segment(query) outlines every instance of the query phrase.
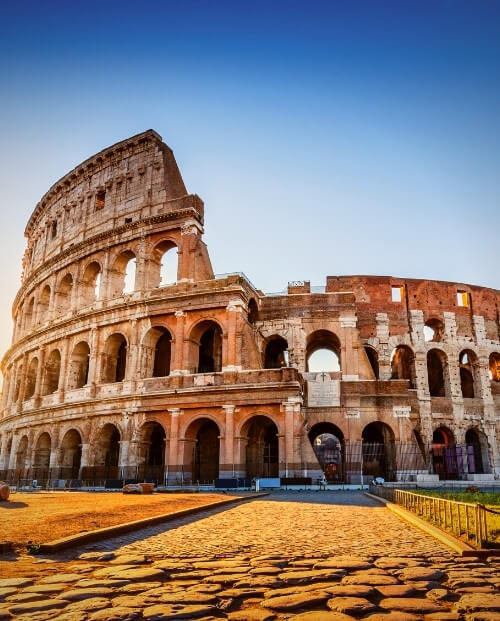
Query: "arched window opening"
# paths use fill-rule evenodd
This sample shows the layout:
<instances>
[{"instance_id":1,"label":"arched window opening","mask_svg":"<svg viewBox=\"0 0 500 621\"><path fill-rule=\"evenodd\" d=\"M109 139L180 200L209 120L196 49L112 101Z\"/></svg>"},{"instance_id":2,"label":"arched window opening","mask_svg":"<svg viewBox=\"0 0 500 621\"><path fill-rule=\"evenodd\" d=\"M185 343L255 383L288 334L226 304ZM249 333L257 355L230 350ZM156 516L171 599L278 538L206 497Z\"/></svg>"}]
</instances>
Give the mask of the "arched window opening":
<instances>
[{"instance_id":1,"label":"arched window opening","mask_svg":"<svg viewBox=\"0 0 500 621\"><path fill-rule=\"evenodd\" d=\"M204 484L213 484L214 480L219 477L219 439L220 433L217 424L211 420L204 418L193 421L186 432L187 444L192 446L192 455L191 459L192 467L192 481Z\"/></svg>"},{"instance_id":2,"label":"arched window opening","mask_svg":"<svg viewBox=\"0 0 500 621\"><path fill-rule=\"evenodd\" d=\"M178 275L178 252L177 247L171 240L164 240L156 245L152 253L152 266L151 287L162 287L176 283Z\"/></svg>"},{"instance_id":3,"label":"arched window opening","mask_svg":"<svg viewBox=\"0 0 500 621\"><path fill-rule=\"evenodd\" d=\"M491 381L496 382L500 382L500 353L492 352L489 358L489 376Z\"/></svg>"},{"instance_id":4,"label":"arched window opening","mask_svg":"<svg viewBox=\"0 0 500 621\"><path fill-rule=\"evenodd\" d=\"M24 396L25 400L32 398L35 392L36 385L36 381L38 369L38 358L34 357L29 364L26 379L26 384Z\"/></svg>"},{"instance_id":5,"label":"arched window opening","mask_svg":"<svg viewBox=\"0 0 500 621\"><path fill-rule=\"evenodd\" d=\"M45 377L43 394L46 395L51 394L57 391L59 386L61 359L60 352L55 348L50 354L45 365Z\"/></svg>"},{"instance_id":6,"label":"arched window opening","mask_svg":"<svg viewBox=\"0 0 500 621\"><path fill-rule=\"evenodd\" d=\"M139 458L139 476L141 476L146 480L160 482L164 479L165 450L166 440L166 436L164 428L158 422L150 421L143 425L141 429L141 438Z\"/></svg>"},{"instance_id":7,"label":"arched window opening","mask_svg":"<svg viewBox=\"0 0 500 621\"><path fill-rule=\"evenodd\" d=\"M19 443L16 455L16 470L22 470L26 468L26 461L28 453L28 438L25 434L21 439Z\"/></svg>"},{"instance_id":8,"label":"arched window opening","mask_svg":"<svg viewBox=\"0 0 500 621\"><path fill-rule=\"evenodd\" d=\"M432 448L432 458L433 472L439 475L440 480L454 479L458 478L459 466L462 470L462 457L457 450L453 433L447 428L442 426L433 431Z\"/></svg>"},{"instance_id":9,"label":"arched window opening","mask_svg":"<svg viewBox=\"0 0 500 621\"><path fill-rule=\"evenodd\" d=\"M394 433L390 427L384 423L378 421L369 424L363 429L362 436L362 444L363 474L371 479L380 477L387 481L394 480L396 469Z\"/></svg>"},{"instance_id":10,"label":"arched window opening","mask_svg":"<svg viewBox=\"0 0 500 621\"><path fill-rule=\"evenodd\" d=\"M153 377L164 377L170 375L171 355L171 335L167 330L163 330L163 332L156 342L154 354L154 360Z\"/></svg>"},{"instance_id":11,"label":"arched window opening","mask_svg":"<svg viewBox=\"0 0 500 621\"><path fill-rule=\"evenodd\" d=\"M218 324L211 322L207 322L207 326L201 335L198 350L198 358L197 373L207 373L220 372L222 368L222 331Z\"/></svg>"},{"instance_id":12,"label":"arched window opening","mask_svg":"<svg viewBox=\"0 0 500 621\"><path fill-rule=\"evenodd\" d=\"M264 359L264 369L275 369L285 367L287 367L289 363L288 350L288 343L282 336L272 336L267 342L265 346Z\"/></svg>"},{"instance_id":13,"label":"arched window opening","mask_svg":"<svg viewBox=\"0 0 500 621\"><path fill-rule=\"evenodd\" d=\"M49 308L51 291L50 287L47 284L43 289L39 299L38 306L38 324L40 325L46 322L48 319Z\"/></svg>"},{"instance_id":14,"label":"arched window opening","mask_svg":"<svg viewBox=\"0 0 500 621\"><path fill-rule=\"evenodd\" d=\"M435 318L431 318L426 321L423 329L424 335L424 340L427 342L439 342L443 340L444 332L444 325L441 320Z\"/></svg>"},{"instance_id":15,"label":"arched window opening","mask_svg":"<svg viewBox=\"0 0 500 621\"><path fill-rule=\"evenodd\" d=\"M256 301L253 298L249 300L248 306L248 321L250 324L254 324L258 319L258 306Z\"/></svg>"},{"instance_id":16,"label":"arched window opening","mask_svg":"<svg viewBox=\"0 0 500 621\"><path fill-rule=\"evenodd\" d=\"M427 362L428 382L430 395L433 397L442 397L446 396L447 390L445 383L445 375L446 355L442 352L433 348L427 354Z\"/></svg>"},{"instance_id":17,"label":"arched window opening","mask_svg":"<svg viewBox=\"0 0 500 621\"><path fill-rule=\"evenodd\" d=\"M261 415L257 415L248 420L242 428L241 435L246 441L245 453L242 456L242 463L246 463L246 476L249 478L264 477L275 477L279 476L279 453L278 430L274 422L266 416Z\"/></svg>"},{"instance_id":18,"label":"arched window opening","mask_svg":"<svg viewBox=\"0 0 500 621\"><path fill-rule=\"evenodd\" d=\"M73 278L71 274L66 274L61 281L57 292L56 301L56 310L57 314L63 314L68 311L71 307L71 299L73 287Z\"/></svg>"},{"instance_id":19,"label":"arched window opening","mask_svg":"<svg viewBox=\"0 0 500 621\"><path fill-rule=\"evenodd\" d=\"M128 250L119 255L115 261L110 276L110 297L112 298L121 296L123 294L129 293L135 290L135 273L136 259L135 255L132 251Z\"/></svg>"},{"instance_id":20,"label":"arched window opening","mask_svg":"<svg viewBox=\"0 0 500 621\"><path fill-rule=\"evenodd\" d=\"M81 287L81 300L82 306L86 306L92 304L100 297L101 289L101 268L98 262L92 261L86 268L83 275Z\"/></svg>"},{"instance_id":21,"label":"arched window opening","mask_svg":"<svg viewBox=\"0 0 500 621\"><path fill-rule=\"evenodd\" d=\"M475 383L474 378L476 358L475 353L464 349L459 356L459 370L460 374L461 390L463 398L475 398Z\"/></svg>"},{"instance_id":22,"label":"arched window opening","mask_svg":"<svg viewBox=\"0 0 500 621\"><path fill-rule=\"evenodd\" d=\"M379 379L379 368L378 355L377 351L373 348L365 345L365 351L371 367L374 374L375 379Z\"/></svg>"},{"instance_id":23,"label":"arched window opening","mask_svg":"<svg viewBox=\"0 0 500 621\"><path fill-rule=\"evenodd\" d=\"M128 262L125 269L124 284L123 293L125 294L133 292L135 290L136 270L136 259L132 257Z\"/></svg>"},{"instance_id":24,"label":"arched window opening","mask_svg":"<svg viewBox=\"0 0 500 621\"><path fill-rule=\"evenodd\" d=\"M80 341L74 348L70 359L68 383L68 389L76 389L81 388L88 383L90 353L90 349L88 343L84 341Z\"/></svg>"},{"instance_id":25,"label":"arched window opening","mask_svg":"<svg viewBox=\"0 0 500 621\"><path fill-rule=\"evenodd\" d=\"M408 380L410 384L409 385L411 389L415 388L415 379L416 375L415 371L414 352L408 347L403 345L395 348L392 353L391 358L391 379Z\"/></svg>"},{"instance_id":26,"label":"arched window opening","mask_svg":"<svg viewBox=\"0 0 500 621\"><path fill-rule=\"evenodd\" d=\"M325 372L329 373L334 372L340 372L341 368L340 359L340 342L336 335L326 330L319 330L309 335L307 340L306 355L306 368L308 372L316 373Z\"/></svg>"},{"instance_id":27,"label":"arched window opening","mask_svg":"<svg viewBox=\"0 0 500 621\"><path fill-rule=\"evenodd\" d=\"M125 377L127 357L127 343L125 337L119 333L113 333L108 339L106 343L105 351L103 375L103 383L121 382Z\"/></svg>"},{"instance_id":28,"label":"arched window opening","mask_svg":"<svg viewBox=\"0 0 500 621\"><path fill-rule=\"evenodd\" d=\"M34 320L34 298L31 298L31 299L28 304L24 318L24 330L27 331L33 326Z\"/></svg>"},{"instance_id":29,"label":"arched window opening","mask_svg":"<svg viewBox=\"0 0 500 621\"><path fill-rule=\"evenodd\" d=\"M345 470L344 457L344 437L340 429L331 423L323 422L313 426L309 432L308 436L312 446L313 450L326 479L330 483L338 483L344 481Z\"/></svg>"},{"instance_id":30,"label":"arched window opening","mask_svg":"<svg viewBox=\"0 0 500 621\"><path fill-rule=\"evenodd\" d=\"M33 477L39 480L48 479L49 477L50 456L51 448L51 440L50 436L46 431L39 436L36 444L34 456L34 470Z\"/></svg>"},{"instance_id":31,"label":"arched window opening","mask_svg":"<svg viewBox=\"0 0 500 621\"><path fill-rule=\"evenodd\" d=\"M78 479L81 465L81 452L82 440L79 432L74 429L70 429L64 436L61 444L60 459L60 466L61 470L59 478L72 479Z\"/></svg>"}]
</instances>

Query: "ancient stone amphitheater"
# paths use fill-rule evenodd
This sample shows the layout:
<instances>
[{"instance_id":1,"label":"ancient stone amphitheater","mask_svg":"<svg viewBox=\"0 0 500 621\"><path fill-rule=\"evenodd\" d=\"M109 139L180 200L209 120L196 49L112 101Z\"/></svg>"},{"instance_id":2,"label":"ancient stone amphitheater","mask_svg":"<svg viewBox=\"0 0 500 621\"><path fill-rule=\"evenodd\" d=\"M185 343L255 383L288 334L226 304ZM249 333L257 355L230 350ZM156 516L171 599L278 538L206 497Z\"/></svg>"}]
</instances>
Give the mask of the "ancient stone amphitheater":
<instances>
[{"instance_id":1,"label":"ancient stone amphitheater","mask_svg":"<svg viewBox=\"0 0 500 621\"><path fill-rule=\"evenodd\" d=\"M324 287L311 287L309 282L292 282L281 293L263 294L241 273L214 275L204 240L204 204L198 196L187 193L172 152L151 129L109 147L82 163L55 183L37 205L26 227L27 248L23 264L22 284L13 305L14 331L12 345L1 361L4 383L0 424L0 478L79 484L147 479L176 486L203 483L231 486L255 477L279 477L286 483L313 481L323 476L331 483L358 484L379 475L387 480L492 480L500 474L498 443L500 428L500 291L470 285L380 276L328 276Z\"/></svg>"}]
</instances>

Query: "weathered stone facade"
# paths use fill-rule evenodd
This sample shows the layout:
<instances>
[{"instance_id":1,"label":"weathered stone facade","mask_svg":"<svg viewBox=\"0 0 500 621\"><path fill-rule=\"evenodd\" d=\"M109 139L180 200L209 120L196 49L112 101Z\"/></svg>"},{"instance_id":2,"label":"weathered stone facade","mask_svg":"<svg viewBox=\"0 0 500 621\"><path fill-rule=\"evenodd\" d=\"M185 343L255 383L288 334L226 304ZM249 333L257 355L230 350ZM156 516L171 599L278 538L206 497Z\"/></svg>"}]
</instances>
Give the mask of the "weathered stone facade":
<instances>
[{"instance_id":1,"label":"weathered stone facade","mask_svg":"<svg viewBox=\"0 0 500 621\"><path fill-rule=\"evenodd\" d=\"M22 285L13 304L14 341L1 362L4 384L0 422L0 475L7 477L60 478L154 478L172 483L267 475L286 477L321 476L318 455L331 481L359 482L361 475L399 479L433 472L444 478L490 478L499 473L500 385L499 291L455 283L368 276L329 277L319 293L306 282L290 283L285 293L264 295L240 273L215 277L203 239L204 207L199 197L187 193L172 152L151 129L100 152L64 176L45 194L27 223ZM319 349L335 352L340 370L322 374L308 372L308 359ZM324 433L336 437L326 458L315 440ZM178 259L176 273L164 273L171 257Z\"/></svg>"}]
</instances>

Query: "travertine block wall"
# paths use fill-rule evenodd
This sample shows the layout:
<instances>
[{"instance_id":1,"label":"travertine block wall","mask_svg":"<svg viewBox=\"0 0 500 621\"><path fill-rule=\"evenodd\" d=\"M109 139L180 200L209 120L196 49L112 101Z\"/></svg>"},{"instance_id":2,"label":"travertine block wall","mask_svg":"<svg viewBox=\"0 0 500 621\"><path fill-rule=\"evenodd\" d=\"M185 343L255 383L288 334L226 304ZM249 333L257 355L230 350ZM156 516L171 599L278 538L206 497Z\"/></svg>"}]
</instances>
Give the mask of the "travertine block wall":
<instances>
[{"instance_id":1,"label":"travertine block wall","mask_svg":"<svg viewBox=\"0 0 500 621\"><path fill-rule=\"evenodd\" d=\"M310 283L291 283L286 293L266 296L239 273L215 279L203 239L204 207L199 197L187 193L172 152L151 129L102 151L68 173L47 192L35 209L26 227L27 249L24 257L22 283L13 305L13 341L1 364L4 380L0 421L0 471L32 468L42 463L54 468L70 466L78 448L79 469L105 462L113 433L119 437L118 467L130 467L151 459L153 422L163 430L162 465L171 473L190 472L201 442L199 431L209 421L217 426L218 472L221 476L246 475L251 442L261 443L272 423L277 444L279 474L292 476L319 471L310 440L314 431L329 423L345 443L362 442L367 426L376 421L394 442L432 444L436 429L446 429L451 443L466 443L469 429L478 433L485 452L486 474L500 473L498 452L500 397L499 291L463 284L371 276L328 277L324 293L311 292ZM308 357L319 346L335 350L341 369L328 375L338 385L338 404L317 406L308 400ZM277 336L286 341L286 358L277 369L265 369L266 349ZM442 394L431 395L429 359L442 361ZM161 282L161 267L167 252L178 257L174 285ZM123 292L131 261L135 261L135 279L128 294ZM162 354L165 374L155 376L156 358ZM202 357L214 364L213 370L200 374ZM474 397L463 393L466 379L473 387ZM434 339L429 341L428 326L434 326Z\"/></svg>"}]
</instances>

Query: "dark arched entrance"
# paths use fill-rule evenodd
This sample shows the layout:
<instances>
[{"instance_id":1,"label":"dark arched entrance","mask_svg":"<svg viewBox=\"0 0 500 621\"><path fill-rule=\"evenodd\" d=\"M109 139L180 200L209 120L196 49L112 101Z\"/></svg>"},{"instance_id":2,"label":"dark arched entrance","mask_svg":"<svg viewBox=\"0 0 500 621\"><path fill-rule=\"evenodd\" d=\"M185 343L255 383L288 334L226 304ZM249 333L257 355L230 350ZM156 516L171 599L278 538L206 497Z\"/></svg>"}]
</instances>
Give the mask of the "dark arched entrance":
<instances>
[{"instance_id":1,"label":"dark arched entrance","mask_svg":"<svg viewBox=\"0 0 500 621\"><path fill-rule=\"evenodd\" d=\"M141 454L139 457L139 466L138 477L150 482L163 482L164 478L166 434L163 427L159 422L151 421L144 424L141 431L141 441L140 446Z\"/></svg>"},{"instance_id":2,"label":"dark arched entrance","mask_svg":"<svg viewBox=\"0 0 500 621\"><path fill-rule=\"evenodd\" d=\"M458 479L458 472L463 470L462 465L459 461L461 461L461 455L458 454L453 433L445 427L439 427L433 432L432 449L432 456L433 472L439 475L440 480Z\"/></svg>"},{"instance_id":3,"label":"dark arched entrance","mask_svg":"<svg viewBox=\"0 0 500 621\"><path fill-rule=\"evenodd\" d=\"M193 466L193 482L198 482L204 484L213 484L215 480L219 475L219 429L215 422L208 419L203 419L196 433L193 449L193 456L192 460Z\"/></svg>"},{"instance_id":4,"label":"dark arched entrance","mask_svg":"<svg viewBox=\"0 0 500 621\"><path fill-rule=\"evenodd\" d=\"M274 422L266 416L259 415L250 419L245 425L242 431L242 435L247 438L246 453L246 476L249 478L278 477L279 473L279 455L278 430Z\"/></svg>"},{"instance_id":5,"label":"dark arched entrance","mask_svg":"<svg viewBox=\"0 0 500 621\"><path fill-rule=\"evenodd\" d=\"M465 438L467 454L468 472L471 474L484 474L486 471L485 466L485 462L488 459L483 459L483 447L481 441L480 433L474 429L469 429L466 433ZM487 453L485 457L487 458Z\"/></svg>"},{"instance_id":6,"label":"dark arched entrance","mask_svg":"<svg viewBox=\"0 0 500 621\"><path fill-rule=\"evenodd\" d=\"M362 447L363 469L363 475L372 478L380 477L387 481L395 480L395 448L394 435L389 426L381 422L374 422L367 425L362 432Z\"/></svg>"},{"instance_id":7,"label":"dark arched entrance","mask_svg":"<svg viewBox=\"0 0 500 621\"><path fill-rule=\"evenodd\" d=\"M344 481L345 464L344 463L344 438L342 432L334 425L327 422L323 422L313 426L309 432L308 436L317 459L324 473L325 477L329 483L338 483Z\"/></svg>"}]
</instances>

